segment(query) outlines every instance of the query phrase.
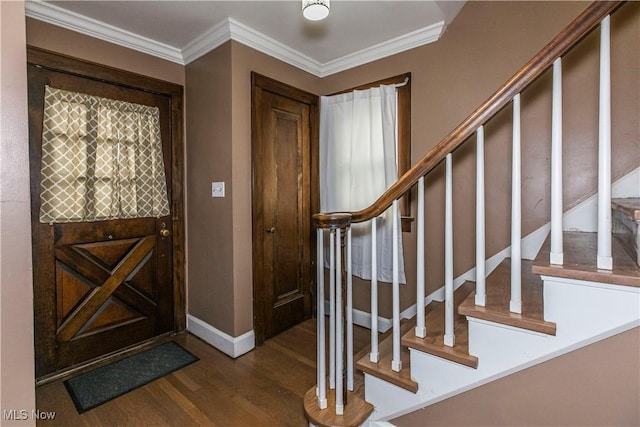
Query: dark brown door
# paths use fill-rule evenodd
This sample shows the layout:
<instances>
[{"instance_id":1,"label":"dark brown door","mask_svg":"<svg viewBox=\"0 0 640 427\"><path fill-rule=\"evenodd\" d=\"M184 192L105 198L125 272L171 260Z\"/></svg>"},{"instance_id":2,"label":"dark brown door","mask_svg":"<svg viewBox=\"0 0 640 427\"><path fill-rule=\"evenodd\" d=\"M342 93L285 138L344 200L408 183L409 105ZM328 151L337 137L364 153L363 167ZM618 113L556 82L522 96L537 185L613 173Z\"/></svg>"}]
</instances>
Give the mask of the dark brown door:
<instances>
[{"instance_id":1,"label":"dark brown door","mask_svg":"<svg viewBox=\"0 0 640 427\"><path fill-rule=\"evenodd\" d=\"M174 331L174 258L173 249L174 227L172 216L88 222L47 224L39 222L42 148L43 108L45 84L60 89L151 106L159 107L164 162L169 201L172 201L172 97L35 65L30 63L28 67L33 249L36 374L38 378L117 351L170 331Z\"/></svg>"},{"instance_id":2,"label":"dark brown door","mask_svg":"<svg viewBox=\"0 0 640 427\"><path fill-rule=\"evenodd\" d=\"M312 263L312 238L311 219L314 181L312 163L315 136L313 120L313 113L317 107L317 97L258 75L254 74L253 155L253 204L254 304L256 341L260 343L310 317L312 309L311 288L313 284Z\"/></svg>"}]
</instances>

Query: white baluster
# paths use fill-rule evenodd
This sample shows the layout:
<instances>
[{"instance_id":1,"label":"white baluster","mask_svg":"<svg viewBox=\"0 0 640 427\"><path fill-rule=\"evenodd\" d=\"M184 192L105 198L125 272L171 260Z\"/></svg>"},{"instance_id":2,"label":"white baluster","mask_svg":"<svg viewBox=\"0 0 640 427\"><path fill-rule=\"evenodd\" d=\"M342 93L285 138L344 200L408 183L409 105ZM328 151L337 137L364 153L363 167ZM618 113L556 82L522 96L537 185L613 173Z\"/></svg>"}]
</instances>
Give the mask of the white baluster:
<instances>
[{"instance_id":1,"label":"white baluster","mask_svg":"<svg viewBox=\"0 0 640 427\"><path fill-rule=\"evenodd\" d=\"M453 220L452 183L452 155L448 154L446 158L445 183L445 278L445 327L444 344L451 347L455 345L454 324L454 317L453 296L454 292L453 285Z\"/></svg>"},{"instance_id":2,"label":"white baluster","mask_svg":"<svg viewBox=\"0 0 640 427\"><path fill-rule=\"evenodd\" d=\"M611 241L612 237L611 200L611 87L610 64L610 19L608 15L601 23L600 58L599 119L599 145L598 168L598 229L597 268L611 270L613 266Z\"/></svg>"},{"instance_id":3,"label":"white baluster","mask_svg":"<svg viewBox=\"0 0 640 427\"><path fill-rule=\"evenodd\" d=\"M479 306L485 306L486 302L486 296L485 243L485 199L484 168L484 127L480 126L476 132L477 153L476 156L476 253L476 287L475 304Z\"/></svg>"},{"instance_id":4,"label":"white baluster","mask_svg":"<svg viewBox=\"0 0 640 427\"><path fill-rule=\"evenodd\" d=\"M425 315L425 284L424 231L424 177L419 177L418 184L417 229L417 269L416 292L416 321L415 336L422 338L426 337Z\"/></svg>"},{"instance_id":5,"label":"white baluster","mask_svg":"<svg viewBox=\"0 0 640 427\"><path fill-rule=\"evenodd\" d=\"M347 272L347 290L346 313L346 320L347 328L346 332L347 342L346 354L347 362L347 390L353 391L354 387L353 342L353 308L352 285L352 250L351 243L352 235L351 228L347 228L347 242L346 246L347 254L346 266Z\"/></svg>"},{"instance_id":6,"label":"white baluster","mask_svg":"<svg viewBox=\"0 0 640 427\"><path fill-rule=\"evenodd\" d=\"M516 313L521 313L521 128L520 105L520 93L513 98L513 138L512 161L512 205L511 238L511 290L510 311Z\"/></svg>"},{"instance_id":7,"label":"white baluster","mask_svg":"<svg viewBox=\"0 0 640 427\"><path fill-rule=\"evenodd\" d=\"M336 360L335 356L336 346L336 339L335 334L336 322L335 318L336 314L336 308L335 301L336 297L335 286L336 271L335 264L335 230L330 230L330 267L329 271L330 275L330 289L329 310L330 314L329 325L329 383L330 389L335 389L336 379Z\"/></svg>"},{"instance_id":8,"label":"white baluster","mask_svg":"<svg viewBox=\"0 0 640 427\"><path fill-rule=\"evenodd\" d=\"M370 362L379 363L378 331L378 291L377 268L377 218L373 218L371 221L371 297L371 343Z\"/></svg>"},{"instance_id":9,"label":"white baluster","mask_svg":"<svg viewBox=\"0 0 640 427\"><path fill-rule=\"evenodd\" d=\"M551 231L550 264L563 265L563 189L562 166L562 75L561 58L557 58L553 64L552 105L552 133L551 156Z\"/></svg>"},{"instance_id":10,"label":"white baluster","mask_svg":"<svg viewBox=\"0 0 640 427\"><path fill-rule=\"evenodd\" d=\"M392 259L393 265L392 282L393 326L392 337L393 343L392 366L392 370L398 372L402 369L402 364L400 350L400 325L399 268L398 228L399 222L398 201L394 200L392 207L393 213L392 217L393 225L393 230L392 234L393 242Z\"/></svg>"},{"instance_id":11,"label":"white baluster","mask_svg":"<svg viewBox=\"0 0 640 427\"><path fill-rule=\"evenodd\" d=\"M318 325L317 332L317 374L318 372L317 387L318 405L321 410L327 408L326 389L326 366L325 343L326 338L325 333L324 291L324 268L323 245L323 229L317 229L317 292L318 296L317 309L317 321Z\"/></svg>"},{"instance_id":12,"label":"white baluster","mask_svg":"<svg viewBox=\"0 0 640 427\"><path fill-rule=\"evenodd\" d=\"M344 410L343 389L343 342L343 326L342 273L341 236L341 228L336 229L336 269L335 310L336 311L335 322L336 329L335 336L335 368L336 374L335 397L335 406L336 414L342 415Z\"/></svg>"}]
</instances>

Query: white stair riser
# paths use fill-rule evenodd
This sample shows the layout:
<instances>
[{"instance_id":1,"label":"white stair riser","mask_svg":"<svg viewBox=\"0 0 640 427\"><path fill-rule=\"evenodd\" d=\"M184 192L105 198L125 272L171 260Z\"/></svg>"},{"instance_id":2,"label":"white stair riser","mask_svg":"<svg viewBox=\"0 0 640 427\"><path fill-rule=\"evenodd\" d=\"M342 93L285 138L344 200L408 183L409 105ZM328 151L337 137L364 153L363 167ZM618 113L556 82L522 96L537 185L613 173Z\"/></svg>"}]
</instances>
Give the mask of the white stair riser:
<instances>
[{"instance_id":1,"label":"white stair riser","mask_svg":"<svg viewBox=\"0 0 640 427\"><path fill-rule=\"evenodd\" d=\"M543 276L545 301L544 310L546 320L554 322L558 325L557 336L558 341L576 341L614 329L621 325L638 320L640 316L640 289L628 286L604 285L598 283L568 279L559 279L551 277Z\"/></svg>"},{"instance_id":2,"label":"white stair riser","mask_svg":"<svg viewBox=\"0 0 640 427\"><path fill-rule=\"evenodd\" d=\"M404 408L408 405L412 406L417 405L424 400L421 396L421 392L414 394L404 389L369 374L365 374L365 400L368 402L376 402L374 405L374 410L369 419L372 420L387 420L393 418L389 416L399 408Z\"/></svg>"}]
</instances>

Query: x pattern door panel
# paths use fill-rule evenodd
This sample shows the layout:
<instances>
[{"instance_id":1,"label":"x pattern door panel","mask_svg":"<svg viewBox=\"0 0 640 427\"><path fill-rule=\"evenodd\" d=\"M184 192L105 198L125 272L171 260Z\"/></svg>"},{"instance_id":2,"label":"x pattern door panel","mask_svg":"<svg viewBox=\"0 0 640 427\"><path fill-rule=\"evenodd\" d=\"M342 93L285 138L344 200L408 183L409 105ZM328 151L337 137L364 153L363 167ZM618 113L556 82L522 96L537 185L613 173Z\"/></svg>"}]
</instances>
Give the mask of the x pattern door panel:
<instances>
[{"instance_id":1,"label":"x pattern door panel","mask_svg":"<svg viewBox=\"0 0 640 427\"><path fill-rule=\"evenodd\" d=\"M50 304L54 306L51 332L54 336L51 344L56 350L53 357L56 366L63 367L69 366L116 351L172 329L172 309L171 276L166 274L166 259L171 255L171 237L160 234L166 224L154 218L142 218L131 220L107 221L103 223L81 223L53 225L52 251L54 255L50 265L53 271L55 294Z\"/></svg>"},{"instance_id":2,"label":"x pattern door panel","mask_svg":"<svg viewBox=\"0 0 640 427\"><path fill-rule=\"evenodd\" d=\"M123 324L153 318L157 307L152 287L154 270L153 261L155 242L155 236L148 236L143 238L121 240L111 242L56 246L56 282L58 313L58 340L66 341Z\"/></svg>"}]
</instances>

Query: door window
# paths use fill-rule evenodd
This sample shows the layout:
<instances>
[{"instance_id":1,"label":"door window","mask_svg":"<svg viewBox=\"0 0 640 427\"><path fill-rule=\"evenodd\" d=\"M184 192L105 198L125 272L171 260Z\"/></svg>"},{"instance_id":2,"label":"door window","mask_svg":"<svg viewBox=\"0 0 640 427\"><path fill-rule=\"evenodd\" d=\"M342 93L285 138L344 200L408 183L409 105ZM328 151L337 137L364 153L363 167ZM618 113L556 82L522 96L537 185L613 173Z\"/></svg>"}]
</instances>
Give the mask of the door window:
<instances>
[{"instance_id":1,"label":"door window","mask_svg":"<svg viewBox=\"0 0 640 427\"><path fill-rule=\"evenodd\" d=\"M109 99L57 89L46 86L42 141L41 198L40 223L80 222L147 217L159 217L169 215L169 208L162 151L158 108Z\"/></svg>"}]
</instances>

